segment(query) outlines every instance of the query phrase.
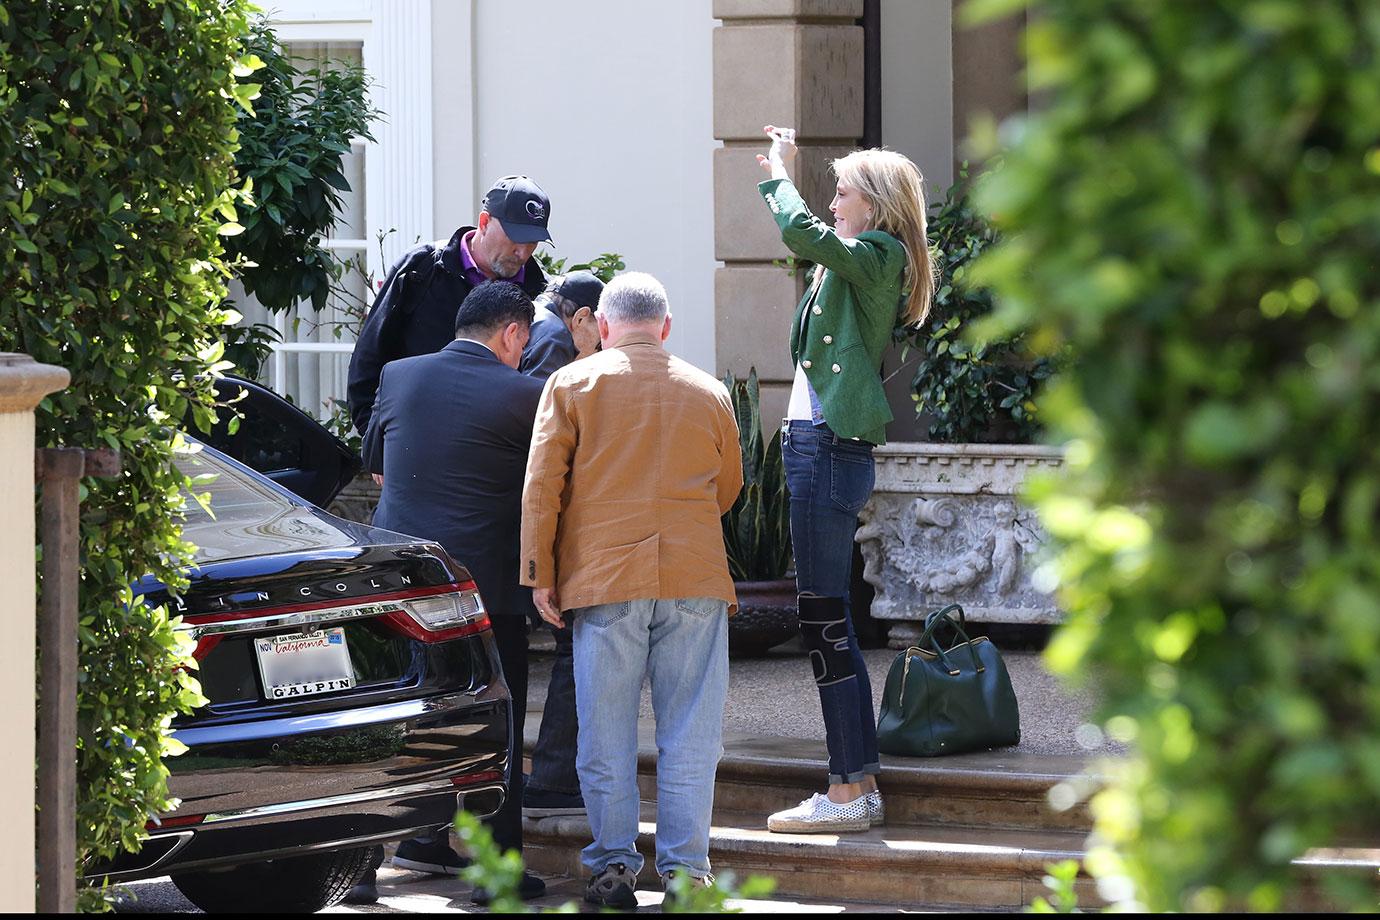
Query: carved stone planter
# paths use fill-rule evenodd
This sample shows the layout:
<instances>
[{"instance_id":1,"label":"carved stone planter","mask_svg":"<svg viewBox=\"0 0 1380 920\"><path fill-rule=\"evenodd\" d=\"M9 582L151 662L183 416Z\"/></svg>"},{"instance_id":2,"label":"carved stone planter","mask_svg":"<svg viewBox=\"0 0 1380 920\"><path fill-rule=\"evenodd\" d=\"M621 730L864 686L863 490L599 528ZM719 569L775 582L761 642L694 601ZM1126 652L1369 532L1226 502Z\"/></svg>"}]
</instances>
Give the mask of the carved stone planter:
<instances>
[{"instance_id":1,"label":"carved stone planter","mask_svg":"<svg viewBox=\"0 0 1380 920\"><path fill-rule=\"evenodd\" d=\"M798 631L796 615L796 585L793 578L767 581L737 581L734 586L739 605L739 611L729 619L729 651L733 657L760 657L773 647L793 637Z\"/></svg>"},{"instance_id":2,"label":"carved stone planter","mask_svg":"<svg viewBox=\"0 0 1380 920\"><path fill-rule=\"evenodd\" d=\"M877 590L870 611L875 619L896 621L889 631L889 644L900 649L912 644L922 630L924 615L949 603L961 603L968 618L978 622L1036 624L1060 622L1061 616L1052 597L1032 587L1029 557L1045 540L1034 513L1016 500L1025 478L1032 471L1058 469L1063 457L1057 448L1019 445L892 443L875 450L877 476L873 495L861 513L857 536L864 562L864 579Z\"/></svg>"}]
</instances>

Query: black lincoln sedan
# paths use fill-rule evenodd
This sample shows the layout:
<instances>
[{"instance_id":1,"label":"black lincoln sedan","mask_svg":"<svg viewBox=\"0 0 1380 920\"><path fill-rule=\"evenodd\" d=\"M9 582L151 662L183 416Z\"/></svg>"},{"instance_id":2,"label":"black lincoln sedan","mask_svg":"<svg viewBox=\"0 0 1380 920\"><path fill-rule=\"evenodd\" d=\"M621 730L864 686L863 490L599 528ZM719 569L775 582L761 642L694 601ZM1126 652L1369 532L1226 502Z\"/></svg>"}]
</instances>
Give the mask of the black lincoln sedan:
<instances>
[{"instance_id":1,"label":"black lincoln sedan","mask_svg":"<svg viewBox=\"0 0 1380 920\"><path fill-rule=\"evenodd\" d=\"M189 500L184 534L197 548L190 589L174 597L159 583L145 579L136 590L151 604L168 602L195 643L206 706L173 722L174 734L189 750L166 761L179 807L149 824L150 836L140 851L88 872L117 882L168 874L191 902L208 911L314 911L333 903L364 873L372 844L411 836L451 822L458 805L482 817L497 811L506 792L510 763L510 704L483 602L467 571L438 545L334 517L278 483L291 483L324 503L356 467L346 449L311 419L252 384L228 382L252 392L241 433L210 432L206 438L259 464L262 473L197 440L177 461L209 498L206 507ZM333 471L310 459L335 454Z\"/></svg>"}]
</instances>

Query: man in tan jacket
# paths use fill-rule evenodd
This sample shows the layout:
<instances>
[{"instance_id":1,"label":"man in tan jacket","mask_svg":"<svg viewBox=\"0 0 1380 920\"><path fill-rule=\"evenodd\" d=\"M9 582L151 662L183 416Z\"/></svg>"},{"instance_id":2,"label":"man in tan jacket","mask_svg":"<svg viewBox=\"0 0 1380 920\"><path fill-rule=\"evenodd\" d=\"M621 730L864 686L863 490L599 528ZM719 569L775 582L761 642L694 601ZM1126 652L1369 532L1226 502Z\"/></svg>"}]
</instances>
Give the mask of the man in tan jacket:
<instances>
[{"instance_id":1,"label":"man in tan jacket","mask_svg":"<svg viewBox=\"0 0 1380 920\"><path fill-rule=\"evenodd\" d=\"M664 882L679 873L709 883L708 839L728 674L726 614L737 607L719 522L743 486L737 426L727 392L719 381L668 353L662 346L672 328L665 290L654 277L628 272L606 286L596 315L604 351L560 369L549 379L538 409L523 495L521 581L533 587L533 600L545 621L561 627L564 612L573 619L576 696L579 725L577 768L594 838L582 856L592 874L585 900L608 907L636 907L635 882L644 860L638 852L637 722L643 675L650 677L659 750L656 867Z\"/></svg>"}]
</instances>

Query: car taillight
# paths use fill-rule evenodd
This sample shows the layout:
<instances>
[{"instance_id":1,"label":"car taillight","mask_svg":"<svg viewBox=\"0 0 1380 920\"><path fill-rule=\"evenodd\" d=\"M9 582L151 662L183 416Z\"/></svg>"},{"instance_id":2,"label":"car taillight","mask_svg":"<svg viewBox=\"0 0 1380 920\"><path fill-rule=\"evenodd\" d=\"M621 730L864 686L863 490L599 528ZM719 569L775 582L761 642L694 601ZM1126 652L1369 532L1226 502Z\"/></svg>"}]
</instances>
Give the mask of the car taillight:
<instances>
[{"instance_id":1,"label":"car taillight","mask_svg":"<svg viewBox=\"0 0 1380 920\"><path fill-rule=\"evenodd\" d=\"M224 636L217 634L199 636L197 640L192 656L198 662L204 661L206 657L222 640Z\"/></svg>"},{"instance_id":2,"label":"car taillight","mask_svg":"<svg viewBox=\"0 0 1380 920\"><path fill-rule=\"evenodd\" d=\"M454 592L405 600L399 603L401 610L383 615L381 619L409 638L429 643L442 642L473 635L490 628L490 622L475 583L471 581L460 584Z\"/></svg>"},{"instance_id":3,"label":"car taillight","mask_svg":"<svg viewBox=\"0 0 1380 920\"><path fill-rule=\"evenodd\" d=\"M146 823L146 830L151 832L200 824L205 820L205 815L197 814L187 814L183 815L171 814L173 815L155 816Z\"/></svg>"}]
</instances>

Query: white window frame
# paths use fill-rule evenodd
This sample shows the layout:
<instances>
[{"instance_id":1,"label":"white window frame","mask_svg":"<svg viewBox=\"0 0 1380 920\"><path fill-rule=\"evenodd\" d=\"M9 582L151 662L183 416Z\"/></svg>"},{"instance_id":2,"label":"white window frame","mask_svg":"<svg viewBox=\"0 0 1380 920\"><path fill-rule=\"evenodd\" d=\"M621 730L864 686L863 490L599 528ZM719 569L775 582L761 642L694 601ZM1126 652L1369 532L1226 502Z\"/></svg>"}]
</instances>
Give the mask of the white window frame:
<instances>
[{"instance_id":1,"label":"white window frame","mask_svg":"<svg viewBox=\"0 0 1380 920\"><path fill-rule=\"evenodd\" d=\"M365 148L364 239L326 238L323 247L334 252L364 253L367 273L378 281L416 238L430 239L433 207L431 28L431 0L277 0L272 9L271 25L280 42L360 42L363 65L371 80L371 103L385 114L371 129L377 141L371 145L358 138L351 143ZM289 341L286 314L276 312L273 322L281 340L273 344L272 367L275 381L286 380L287 353L353 353L354 342L302 343ZM370 244L378 228L397 228L379 248ZM377 289L367 291L371 303Z\"/></svg>"}]
</instances>

